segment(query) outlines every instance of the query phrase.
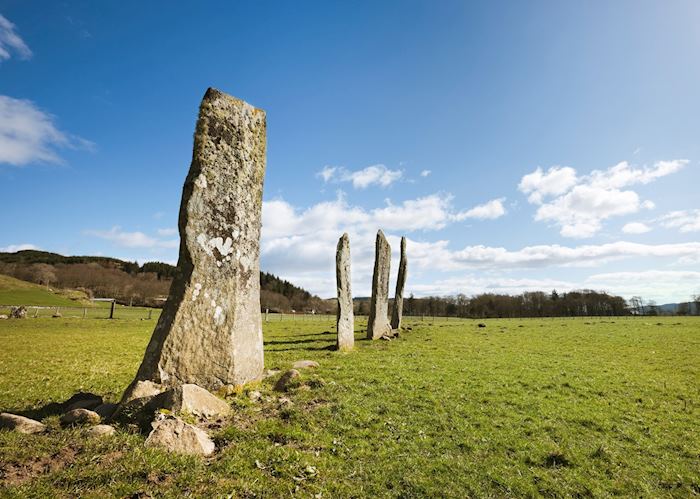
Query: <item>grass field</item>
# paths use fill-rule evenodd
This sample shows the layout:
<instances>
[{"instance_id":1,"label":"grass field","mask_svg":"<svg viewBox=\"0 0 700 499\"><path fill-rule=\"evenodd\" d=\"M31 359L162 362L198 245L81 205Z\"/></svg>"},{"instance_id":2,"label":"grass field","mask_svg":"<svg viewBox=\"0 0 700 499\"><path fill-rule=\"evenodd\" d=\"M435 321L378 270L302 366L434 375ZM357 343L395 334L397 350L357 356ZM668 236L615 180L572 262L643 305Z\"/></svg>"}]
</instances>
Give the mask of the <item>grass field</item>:
<instances>
[{"instance_id":1,"label":"grass field","mask_svg":"<svg viewBox=\"0 0 700 499\"><path fill-rule=\"evenodd\" d=\"M0 274L0 305L27 305L50 306L82 306L84 302L80 301L72 300L66 295L52 292L45 287Z\"/></svg>"},{"instance_id":2,"label":"grass field","mask_svg":"<svg viewBox=\"0 0 700 499\"><path fill-rule=\"evenodd\" d=\"M215 433L219 449L212 459L173 456L143 447L143 437L121 431L114 439L84 440L78 430L58 430L55 415L46 418L52 429L47 435L25 436L0 431L0 495L10 497L137 497L190 495L197 497L270 497L296 495L303 497L431 496L444 497L565 496L686 497L700 495L700 322L697 318L488 320L484 329L472 321L408 322L412 328L395 341L364 341L358 327L356 351L345 355L328 349L334 344L333 322L282 321L265 324L266 367L284 369L300 358L317 360L322 367L302 374L303 383L286 396L292 403L284 403L271 389L274 378L254 387L264 392L264 402L250 402L244 392L231 399L236 415ZM78 390L94 391L115 400L136 372L154 321L37 319L0 322L0 410L31 413L51 401L62 401Z\"/></svg>"}]
</instances>

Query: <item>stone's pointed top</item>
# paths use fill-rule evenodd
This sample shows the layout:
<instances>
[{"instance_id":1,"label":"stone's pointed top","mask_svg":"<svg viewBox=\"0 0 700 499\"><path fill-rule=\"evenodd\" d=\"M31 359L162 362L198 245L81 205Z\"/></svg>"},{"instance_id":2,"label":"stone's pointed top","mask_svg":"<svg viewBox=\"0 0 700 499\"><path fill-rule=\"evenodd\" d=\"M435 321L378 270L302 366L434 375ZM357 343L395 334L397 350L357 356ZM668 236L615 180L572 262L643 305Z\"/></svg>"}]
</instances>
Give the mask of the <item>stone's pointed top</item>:
<instances>
[{"instance_id":1,"label":"stone's pointed top","mask_svg":"<svg viewBox=\"0 0 700 499\"><path fill-rule=\"evenodd\" d=\"M401 241L401 251L404 252L405 252L406 248L406 237L404 236L402 236Z\"/></svg>"},{"instance_id":2,"label":"stone's pointed top","mask_svg":"<svg viewBox=\"0 0 700 499\"><path fill-rule=\"evenodd\" d=\"M377 238L380 239L386 240L386 236L385 235L381 229L379 229L377 233Z\"/></svg>"},{"instance_id":3,"label":"stone's pointed top","mask_svg":"<svg viewBox=\"0 0 700 499\"><path fill-rule=\"evenodd\" d=\"M213 87L209 87L205 93L203 98L202 103L214 101L219 100L228 101L235 104L240 105L250 106L254 111L258 112L265 113L263 110L252 105L243 100L231 95L221 91Z\"/></svg>"}]
</instances>

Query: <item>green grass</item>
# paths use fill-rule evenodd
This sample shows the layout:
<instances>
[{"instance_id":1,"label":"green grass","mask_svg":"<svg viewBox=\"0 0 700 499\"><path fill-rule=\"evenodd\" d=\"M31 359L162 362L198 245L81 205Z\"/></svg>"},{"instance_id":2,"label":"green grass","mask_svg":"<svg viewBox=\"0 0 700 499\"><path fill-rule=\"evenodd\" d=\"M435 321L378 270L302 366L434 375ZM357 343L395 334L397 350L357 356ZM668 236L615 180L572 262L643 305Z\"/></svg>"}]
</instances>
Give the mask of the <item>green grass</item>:
<instances>
[{"instance_id":1,"label":"green grass","mask_svg":"<svg viewBox=\"0 0 700 499\"><path fill-rule=\"evenodd\" d=\"M73 300L63 294L55 293L43 286L16 279L5 275L0 274L0 305L16 305L57 306L61 307L78 306L83 306L83 302L79 300Z\"/></svg>"},{"instance_id":2,"label":"green grass","mask_svg":"<svg viewBox=\"0 0 700 499\"><path fill-rule=\"evenodd\" d=\"M255 387L264 391L264 402L251 403L243 392L232 399L235 416L214 433L219 449L212 459L173 456L143 447L143 437L122 431L114 439L84 440L78 430L58 430L55 415L45 419L52 429L48 435L24 436L0 431L0 495L11 497L122 497L140 493L179 498L186 493L198 497L271 497L282 496L362 497L369 496L418 497L590 496L687 497L700 494L700 321L696 318L640 318L608 320L488 320L484 329L472 321L408 322L412 329L393 342L363 340L358 328L356 351L344 355L327 349L335 343L332 322L283 321L265 324L266 367L285 369L298 359L318 360L322 367L302 374L302 384L286 395L292 404L281 404L270 379ZM33 411L50 401L62 401L78 390L95 391L115 400L135 373L154 321L60 320L0 321L0 410Z\"/></svg>"}]
</instances>

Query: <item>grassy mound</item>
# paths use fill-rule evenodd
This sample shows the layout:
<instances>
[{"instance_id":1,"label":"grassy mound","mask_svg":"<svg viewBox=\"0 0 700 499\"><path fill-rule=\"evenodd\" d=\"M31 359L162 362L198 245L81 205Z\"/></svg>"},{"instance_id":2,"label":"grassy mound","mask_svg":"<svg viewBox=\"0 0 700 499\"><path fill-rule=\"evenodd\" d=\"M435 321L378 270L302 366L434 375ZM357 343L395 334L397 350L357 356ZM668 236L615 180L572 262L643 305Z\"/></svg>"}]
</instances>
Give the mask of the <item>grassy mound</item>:
<instances>
[{"instance_id":1,"label":"grassy mound","mask_svg":"<svg viewBox=\"0 0 700 499\"><path fill-rule=\"evenodd\" d=\"M51 306L65 307L90 305L85 294L77 291L63 292L54 292L43 286L13 278L12 277L0 274L0 305Z\"/></svg>"}]
</instances>

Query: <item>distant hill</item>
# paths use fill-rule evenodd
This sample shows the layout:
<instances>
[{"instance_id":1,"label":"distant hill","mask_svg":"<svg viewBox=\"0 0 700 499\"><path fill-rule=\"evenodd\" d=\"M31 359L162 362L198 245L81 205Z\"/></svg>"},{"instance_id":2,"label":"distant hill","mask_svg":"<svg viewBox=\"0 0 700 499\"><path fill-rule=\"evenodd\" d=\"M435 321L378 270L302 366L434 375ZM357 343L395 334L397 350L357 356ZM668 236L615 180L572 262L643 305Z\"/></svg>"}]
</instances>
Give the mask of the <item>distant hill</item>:
<instances>
[{"instance_id":1,"label":"distant hill","mask_svg":"<svg viewBox=\"0 0 700 499\"><path fill-rule=\"evenodd\" d=\"M50 252L34 250L24 250L13 253L0 253L0 274L5 274L27 282L49 284L53 287L82 290L93 297L116 298L119 303L139 305L159 306L163 305L163 298L168 295L170 285L177 272L177 267L163 262L147 262L141 265L136 262L131 262L109 257L95 256L66 256ZM269 273L260 272L261 308L281 312L314 310L318 312L329 312L335 304L329 304L300 287ZM26 304L39 305L44 303L14 300L11 304ZM18 298L23 295L13 294Z\"/></svg>"}]
</instances>

